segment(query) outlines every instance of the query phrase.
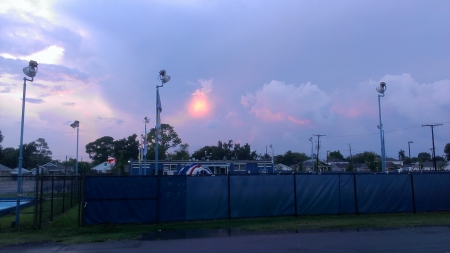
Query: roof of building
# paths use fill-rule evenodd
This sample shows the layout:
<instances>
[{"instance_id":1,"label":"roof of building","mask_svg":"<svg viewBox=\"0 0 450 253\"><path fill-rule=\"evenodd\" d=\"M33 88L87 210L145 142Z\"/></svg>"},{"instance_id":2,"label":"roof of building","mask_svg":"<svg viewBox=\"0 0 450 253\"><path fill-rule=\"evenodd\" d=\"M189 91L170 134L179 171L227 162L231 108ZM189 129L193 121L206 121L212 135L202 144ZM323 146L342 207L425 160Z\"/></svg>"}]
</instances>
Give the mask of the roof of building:
<instances>
[{"instance_id":1,"label":"roof of building","mask_svg":"<svg viewBox=\"0 0 450 253\"><path fill-rule=\"evenodd\" d=\"M12 169L4 165L0 164L0 172L3 171L5 171L10 172Z\"/></svg>"}]
</instances>

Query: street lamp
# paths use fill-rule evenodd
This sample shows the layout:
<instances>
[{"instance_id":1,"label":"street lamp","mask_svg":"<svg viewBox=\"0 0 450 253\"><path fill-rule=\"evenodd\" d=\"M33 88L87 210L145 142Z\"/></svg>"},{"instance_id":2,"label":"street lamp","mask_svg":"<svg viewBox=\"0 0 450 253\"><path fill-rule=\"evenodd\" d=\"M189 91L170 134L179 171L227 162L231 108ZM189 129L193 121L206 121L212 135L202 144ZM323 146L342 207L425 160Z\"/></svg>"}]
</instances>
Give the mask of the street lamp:
<instances>
[{"instance_id":1,"label":"street lamp","mask_svg":"<svg viewBox=\"0 0 450 253\"><path fill-rule=\"evenodd\" d=\"M30 59L29 66L23 68L23 72L26 76L31 77L31 79L23 78L24 81L23 86L22 111L21 120L21 130L19 150L18 173L17 193L16 216L15 225L19 227L20 215L20 200L21 196L22 172L23 150L23 143L24 121L25 100L26 90L26 81L33 82L35 76L38 71L38 63Z\"/></svg>"},{"instance_id":2,"label":"street lamp","mask_svg":"<svg viewBox=\"0 0 450 253\"><path fill-rule=\"evenodd\" d=\"M158 167L159 169L158 162L158 144L159 140L161 137L161 123L160 114L162 110L162 108L159 93L159 88L169 81L171 77L167 75L165 70L161 70L159 73L158 80L162 81L161 82L161 85L157 85L156 88L156 117L155 138L155 175L158 175Z\"/></svg>"},{"instance_id":3,"label":"street lamp","mask_svg":"<svg viewBox=\"0 0 450 253\"><path fill-rule=\"evenodd\" d=\"M78 175L78 148L79 132L79 121L77 120L75 120L70 126L77 129L77 138L76 155L76 167L75 165L76 170L75 175Z\"/></svg>"},{"instance_id":4,"label":"street lamp","mask_svg":"<svg viewBox=\"0 0 450 253\"><path fill-rule=\"evenodd\" d=\"M379 116L379 120L380 122L378 126L378 127L380 130L381 152L382 164L382 172L385 172L385 149L384 132L382 123L381 118L381 111L380 98L385 96L386 84L385 82L381 82L379 86L376 89L377 92L380 93L378 96Z\"/></svg>"},{"instance_id":5,"label":"street lamp","mask_svg":"<svg viewBox=\"0 0 450 253\"><path fill-rule=\"evenodd\" d=\"M410 148L410 144L414 142L412 141L408 141L408 154L410 161L410 168L411 166L411 161Z\"/></svg>"}]
</instances>

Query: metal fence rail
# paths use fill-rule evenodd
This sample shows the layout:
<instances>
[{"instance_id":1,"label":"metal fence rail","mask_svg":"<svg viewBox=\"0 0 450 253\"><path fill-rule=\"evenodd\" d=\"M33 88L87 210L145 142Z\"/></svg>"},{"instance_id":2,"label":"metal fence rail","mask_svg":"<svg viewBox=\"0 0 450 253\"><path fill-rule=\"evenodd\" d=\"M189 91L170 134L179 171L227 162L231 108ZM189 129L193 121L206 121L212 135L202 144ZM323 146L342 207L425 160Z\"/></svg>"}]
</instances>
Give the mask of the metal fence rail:
<instances>
[{"instance_id":1,"label":"metal fence rail","mask_svg":"<svg viewBox=\"0 0 450 253\"><path fill-rule=\"evenodd\" d=\"M80 210L73 212L79 205L81 199L82 181L82 177L68 176L58 176L38 175L36 176L22 176L21 185L18 185L20 181L17 176L0 176L0 231L7 231L17 227L38 229L49 225L53 221L58 218L62 224L79 224L80 220ZM16 214L18 204L19 206L19 215ZM18 187L20 187L20 192L18 195Z\"/></svg>"}]
</instances>

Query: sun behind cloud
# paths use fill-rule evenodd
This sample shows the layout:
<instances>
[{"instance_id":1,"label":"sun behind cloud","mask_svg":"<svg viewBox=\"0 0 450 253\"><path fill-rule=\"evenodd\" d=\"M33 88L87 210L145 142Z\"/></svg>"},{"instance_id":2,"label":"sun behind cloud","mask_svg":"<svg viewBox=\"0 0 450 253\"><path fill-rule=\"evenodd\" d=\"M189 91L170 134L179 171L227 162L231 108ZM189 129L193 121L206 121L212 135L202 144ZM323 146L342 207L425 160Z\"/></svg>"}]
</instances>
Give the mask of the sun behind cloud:
<instances>
[{"instance_id":1,"label":"sun behind cloud","mask_svg":"<svg viewBox=\"0 0 450 253\"><path fill-rule=\"evenodd\" d=\"M207 116L211 109L211 105L206 95L200 91L196 91L198 92L194 93L189 103L188 109L189 113L192 117L202 117Z\"/></svg>"}]
</instances>

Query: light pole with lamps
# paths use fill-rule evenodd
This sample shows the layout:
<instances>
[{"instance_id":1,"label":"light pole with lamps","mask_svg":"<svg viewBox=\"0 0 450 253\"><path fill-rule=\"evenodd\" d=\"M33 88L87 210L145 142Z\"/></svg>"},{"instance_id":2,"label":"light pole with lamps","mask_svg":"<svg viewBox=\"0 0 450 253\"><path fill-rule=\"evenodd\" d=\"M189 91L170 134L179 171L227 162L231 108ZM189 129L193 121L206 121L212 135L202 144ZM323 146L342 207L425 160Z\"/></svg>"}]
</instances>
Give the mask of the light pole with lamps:
<instances>
[{"instance_id":1,"label":"light pole with lamps","mask_svg":"<svg viewBox=\"0 0 450 253\"><path fill-rule=\"evenodd\" d=\"M385 94L384 93L386 89L386 84L385 82L381 82L379 86L376 89L377 92L381 94L378 95L379 117L379 123L378 127L380 130L381 151L382 165L382 172L385 172L385 165L386 167L385 160L385 149L384 132L382 123L381 118L381 110L380 99L382 96L383 98Z\"/></svg>"},{"instance_id":2,"label":"light pole with lamps","mask_svg":"<svg viewBox=\"0 0 450 253\"><path fill-rule=\"evenodd\" d=\"M75 171L75 175L78 175L78 148L79 132L79 121L77 120L75 120L70 126L77 129L77 137L76 154L76 162Z\"/></svg>"},{"instance_id":3,"label":"light pole with lamps","mask_svg":"<svg viewBox=\"0 0 450 253\"><path fill-rule=\"evenodd\" d=\"M17 193L16 214L15 226L19 226L20 218L20 199L22 195L21 191L22 177L22 173L23 151L23 143L24 121L25 100L26 92L26 81L33 82L35 76L38 71L38 62L31 60L28 67L23 68L23 72L26 76L31 77L31 79L23 78L24 81L23 86L22 111L21 120L21 130L19 150L18 173Z\"/></svg>"},{"instance_id":4,"label":"light pole with lamps","mask_svg":"<svg viewBox=\"0 0 450 253\"><path fill-rule=\"evenodd\" d=\"M411 161L410 148L410 144L414 142L412 141L408 141L408 154L410 161L410 168L411 166Z\"/></svg>"},{"instance_id":5,"label":"light pole with lamps","mask_svg":"<svg viewBox=\"0 0 450 253\"><path fill-rule=\"evenodd\" d=\"M159 73L158 80L162 81L161 82L161 85L157 85L156 88L156 117L155 138L155 175L158 175L158 168L159 170L158 161L158 144L159 140L161 137L161 123L160 114L162 110L162 108L159 93L159 88L169 81L171 77L167 75L165 70L161 70Z\"/></svg>"}]
</instances>

